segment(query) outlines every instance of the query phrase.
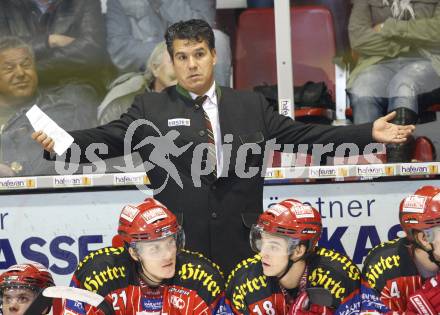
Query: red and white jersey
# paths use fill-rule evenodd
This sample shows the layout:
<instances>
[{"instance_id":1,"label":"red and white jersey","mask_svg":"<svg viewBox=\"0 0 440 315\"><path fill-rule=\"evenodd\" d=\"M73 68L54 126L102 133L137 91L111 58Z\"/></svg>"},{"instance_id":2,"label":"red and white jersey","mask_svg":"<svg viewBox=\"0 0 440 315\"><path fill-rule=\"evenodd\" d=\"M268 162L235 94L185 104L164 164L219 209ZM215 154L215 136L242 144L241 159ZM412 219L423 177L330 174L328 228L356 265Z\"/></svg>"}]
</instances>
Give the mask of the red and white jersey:
<instances>
[{"instance_id":1,"label":"red and white jersey","mask_svg":"<svg viewBox=\"0 0 440 315\"><path fill-rule=\"evenodd\" d=\"M361 288L362 296L362 313L376 312L381 313L385 313L389 311L393 311L397 314L403 314L407 308L408 297L421 288L423 281L413 260L412 247L407 238L400 238L394 240L382 243L371 250L365 260L362 274L363 280Z\"/></svg>"},{"instance_id":2,"label":"red and white jersey","mask_svg":"<svg viewBox=\"0 0 440 315\"><path fill-rule=\"evenodd\" d=\"M117 248L107 247L90 254L80 263L72 279L71 286L89 290L97 293L105 297L104 308L113 309L116 315L135 315L184 314L205 315L221 313L224 292L223 288L224 284L223 278L217 266L201 255L184 251L177 256L175 276L166 283L157 287L150 287L138 277L137 265L123 247ZM104 315L102 308L96 308L84 303L67 300L64 304L64 315Z\"/></svg>"},{"instance_id":3,"label":"red and white jersey","mask_svg":"<svg viewBox=\"0 0 440 315\"><path fill-rule=\"evenodd\" d=\"M306 260L307 267L298 289L288 290L281 288L278 278L265 276L262 269L261 257L257 255L242 261L229 275L226 290L226 300L235 314L272 315L285 315L289 313L289 308L301 292L309 288L325 288L332 294L332 304L329 308L334 315L358 315L360 307L360 282L361 274L359 269L348 257L330 249L317 247Z\"/></svg>"}]
</instances>

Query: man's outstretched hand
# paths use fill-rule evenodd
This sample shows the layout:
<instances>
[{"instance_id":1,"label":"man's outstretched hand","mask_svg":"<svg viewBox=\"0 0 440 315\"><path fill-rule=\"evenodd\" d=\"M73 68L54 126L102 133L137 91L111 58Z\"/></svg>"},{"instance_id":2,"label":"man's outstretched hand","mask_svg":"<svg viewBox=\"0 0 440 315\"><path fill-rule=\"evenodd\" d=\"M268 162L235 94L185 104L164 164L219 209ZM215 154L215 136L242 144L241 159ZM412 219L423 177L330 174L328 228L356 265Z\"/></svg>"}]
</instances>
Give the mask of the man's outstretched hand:
<instances>
[{"instance_id":1,"label":"man's outstretched hand","mask_svg":"<svg viewBox=\"0 0 440 315\"><path fill-rule=\"evenodd\" d=\"M415 129L415 125L397 125L389 122L396 117L396 112L394 111L374 121L373 125L372 134L373 138L376 142L385 143L402 143L406 142Z\"/></svg>"},{"instance_id":2,"label":"man's outstretched hand","mask_svg":"<svg viewBox=\"0 0 440 315\"><path fill-rule=\"evenodd\" d=\"M51 153L55 152L54 151L53 149L55 144L55 143L48 135L41 131L34 131L31 136L36 142L40 144L43 149Z\"/></svg>"}]
</instances>

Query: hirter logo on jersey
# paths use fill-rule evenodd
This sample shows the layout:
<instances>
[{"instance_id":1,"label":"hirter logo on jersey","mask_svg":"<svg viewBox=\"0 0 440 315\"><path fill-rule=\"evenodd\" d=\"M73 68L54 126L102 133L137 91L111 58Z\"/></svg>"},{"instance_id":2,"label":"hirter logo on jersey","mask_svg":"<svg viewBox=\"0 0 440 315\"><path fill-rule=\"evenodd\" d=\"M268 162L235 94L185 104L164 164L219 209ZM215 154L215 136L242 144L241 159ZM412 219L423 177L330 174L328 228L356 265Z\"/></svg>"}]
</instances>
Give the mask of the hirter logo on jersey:
<instances>
[{"instance_id":1,"label":"hirter logo on jersey","mask_svg":"<svg viewBox=\"0 0 440 315\"><path fill-rule=\"evenodd\" d=\"M403 205L403 212L419 213L423 213L425 208L425 205L427 198L424 196L411 195L406 198Z\"/></svg>"},{"instance_id":2,"label":"hirter logo on jersey","mask_svg":"<svg viewBox=\"0 0 440 315\"><path fill-rule=\"evenodd\" d=\"M133 221L139 212L140 211L136 208L130 205L128 205L124 207L121 214L121 217L130 222L134 222Z\"/></svg>"},{"instance_id":3,"label":"hirter logo on jersey","mask_svg":"<svg viewBox=\"0 0 440 315\"><path fill-rule=\"evenodd\" d=\"M142 214L142 216L147 224L150 224L157 221L158 220L163 219L167 217L167 215L163 209L161 208L153 208L149 210Z\"/></svg>"},{"instance_id":4,"label":"hirter logo on jersey","mask_svg":"<svg viewBox=\"0 0 440 315\"><path fill-rule=\"evenodd\" d=\"M293 204L292 209L295 214L297 218L314 218L314 214L312 209L310 206L306 205L294 205Z\"/></svg>"}]
</instances>

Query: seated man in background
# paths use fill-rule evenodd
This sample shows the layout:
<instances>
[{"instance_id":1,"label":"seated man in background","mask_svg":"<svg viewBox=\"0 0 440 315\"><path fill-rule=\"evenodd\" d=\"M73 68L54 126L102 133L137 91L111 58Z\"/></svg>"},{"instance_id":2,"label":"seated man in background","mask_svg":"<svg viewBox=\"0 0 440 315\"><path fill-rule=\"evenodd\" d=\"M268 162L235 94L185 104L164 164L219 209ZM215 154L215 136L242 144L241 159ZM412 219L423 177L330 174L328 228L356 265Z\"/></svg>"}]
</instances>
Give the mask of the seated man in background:
<instances>
[{"instance_id":1,"label":"seated man in background","mask_svg":"<svg viewBox=\"0 0 440 315\"><path fill-rule=\"evenodd\" d=\"M214 314L223 308L224 280L218 267L202 255L183 250L185 243L184 231L178 223L175 215L162 204L152 198L148 198L142 203L136 206L125 205L120 215L118 231L119 237L125 242L123 247L107 247L94 252L87 256L80 262L70 285L98 293L105 298L108 310L113 310L115 315L160 314L201 314L205 315ZM68 300L64 304L65 314L104 314L100 309Z\"/></svg>"},{"instance_id":2,"label":"seated man in background","mask_svg":"<svg viewBox=\"0 0 440 315\"><path fill-rule=\"evenodd\" d=\"M73 102L77 103L76 98L79 93L82 100L89 95L89 102L93 102L97 106L114 69L111 64L106 48L105 22L101 10L101 0L1 0L0 5L0 37L7 36L14 36L18 37L31 46L34 51L41 87L57 87L64 93L63 97L71 98ZM66 83L76 84L76 89L63 90Z\"/></svg>"},{"instance_id":3,"label":"seated man in background","mask_svg":"<svg viewBox=\"0 0 440 315\"><path fill-rule=\"evenodd\" d=\"M28 263L10 266L5 272L0 275L0 290L2 306L1 313L4 315L23 315L35 299L41 290L54 285L54 282L50 273L43 265L36 263ZM41 314L49 314L50 308L44 312ZM42 315L40 314L32 314L35 315Z\"/></svg>"},{"instance_id":4,"label":"seated man in background","mask_svg":"<svg viewBox=\"0 0 440 315\"><path fill-rule=\"evenodd\" d=\"M349 35L352 48L360 55L356 66L350 76L348 84L351 103L355 124L373 121L384 114L393 111L397 112L394 124L413 124L417 122L419 110L418 96L432 91L440 87L440 37L438 33L440 29L440 0L424 1L392 0L353 0L353 7L349 23ZM387 146L388 162L410 162L413 146L412 140L407 143Z\"/></svg>"},{"instance_id":5,"label":"seated man in background","mask_svg":"<svg viewBox=\"0 0 440 315\"><path fill-rule=\"evenodd\" d=\"M414 194L403 199L400 205L399 216L401 226L406 233L406 237L399 238L379 245L372 249L364 261L362 290L362 314L372 314L376 312L383 314L403 314L407 315L424 314L436 314L440 312L440 285L433 289L430 278L438 276L440 261L440 187L424 186L417 190ZM425 312L420 310L420 305L424 305L430 311Z\"/></svg>"},{"instance_id":6,"label":"seated man in background","mask_svg":"<svg viewBox=\"0 0 440 315\"><path fill-rule=\"evenodd\" d=\"M107 25L107 47L113 62L121 72L138 71L145 65L145 61L149 58L155 46L163 40L163 36L169 26L177 22L193 19L202 19L209 23L214 29L216 6L215 0L187 0L175 1L153 0L132 0L128 1L118 0L108 0L106 17ZM230 86L231 64L231 55L229 37L224 33L215 29L215 44L218 58L215 70L215 81L222 86Z\"/></svg>"},{"instance_id":7,"label":"seated man in background","mask_svg":"<svg viewBox=\"0 0 440 315\"><path fill-rule=\"evenodd\" d=\"M55 174L54 162L49 162L41 157L42 149L27 135L33 130L25 114L35 103L62 127L70 130L83 127L90 127L94 125L93 107L89 107L85 105L78 106L65 100L54 92L38 90L38 77L36 72L34 55L31 47L17 37L5 37L0 39L0 128L1 132L0 139L0 176L35 175L42 175Z\"/></svg>"},{"instance_id":8,"label":"seated man in background","mask_svg":"<svg viewBox=\"0 0 440 315\"><path fill-rule=\"evenodd\" d=\"M165 41L162 41L155 47L146 64L146 69L145 73L130 73L124 74L117 78L110 86L110 90L98 108L98 117L99 125L105 124L120 117L133 104L135 96L143 93L146 91L151 92L160 92L165 88L176 84L177 82L173 66L169 55L167 51Z\"/></svg>"},{"instance_id":9,"label":"seated man in background","mask_svg":"<svg viewBox=\"0 0 440 315\"><path fill-rule=\"evenodd\" d=\"M259 254L240 262L229 276L226 291L226 297L235 314L274 314L281 315L289 313L289 315L358 314L360 303L359 289L360 281L360 272L356 265L347 257L337 252L316 246L321 234L322 227L321 216L317 210L294 199L287 199L271 207L259 216L257 224L252 227L250 236L251 248ZM315 300L310 302L306 289L321 287L328 294L327 298L332 301L326 306L317 305ZM326 299L321 293L321 301Z\"/></svg>"}]
</instances>

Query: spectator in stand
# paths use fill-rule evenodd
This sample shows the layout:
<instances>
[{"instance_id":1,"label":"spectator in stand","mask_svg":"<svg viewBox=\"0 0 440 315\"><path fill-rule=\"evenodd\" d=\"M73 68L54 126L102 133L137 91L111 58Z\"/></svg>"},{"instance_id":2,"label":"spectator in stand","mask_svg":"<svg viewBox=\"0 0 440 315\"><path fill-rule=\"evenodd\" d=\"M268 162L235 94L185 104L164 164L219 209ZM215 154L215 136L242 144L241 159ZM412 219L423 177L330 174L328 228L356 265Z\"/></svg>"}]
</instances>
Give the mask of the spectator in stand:
<instances>
[{"instance_id":1,"label":"spectator in stand","mask_svg":"<svg viewBox=\"0 0 440 315\"><path fill-rule=\"evenodd\" d=\"M38 90L38 77L36 72L33 52L31 47L17 37L2 37L0 41L0 128L1 132L0 139L0 176L35 175L46 175L55 173L54 162L50 162L41 158L42 148L29 137L29 133L33 130L25 114L32 105L36 104L62 127L69 129L81 127L91 127L95 122L89 118L94 116L94 109L83 105L79 106L67 101L52 91ZM69 84L64 88L69 90Z\"/></svg>"},{"instance_id":2,"label":"spectator in stand","mask_svg":"<svg viewBox=\"0 0 440 315\"><path fill-rule=\"evenodd\" d=\"M215 23L215 0L187 0L175 1L153 0L132 0L128 1L116 0L107 0L107 31L108 37L107 42L108 50L113 62L121 72L140 71L156 45L162 41L166 30L170 25L182 20L197 19L203 19L213 27ZM215 29L214 34L218 60L215 69L215 81L223 86L230 86L231 62L231 55L229 37L221 31Z\"/></svg>"},{"instance_id":3,"label":"spectator in stand","mask_svg":"<svg viewBox=\"0 0 440 315\"><path fill-rule=\"evenodd\" d=\"M34 51L41 86L62 88L66 83L75 83L79 86L73 93L69 93L73 89L63 90L65 97L71 98L74 102L81 97L82 103L95 101L95 106L99 103L98 95L104 93L107 78L111 73L111 63L105 45L105 24L101 9L101 0L1 0L0 5L0 37L7 36L17 36L30 45Z\"/></svg>"},{"instance_id":4,"label":"spectator in stand","mask_svg":"<svg viewBox=\"0 0 440 315\"><path fill-rule=\"evenodd\" d=\"M353 0L353 7L349 23L349 33L351 45L354 51L360 55L356 66L353 70L348 83L351 102L353 108L354 120L356 124L373 121L384 114L393 111L398 113L393 123L400 124L413 124L417 122L419 109L418 95L432 91L440 87L440 37L438 33L440 26L440 0L422 1L398 0ZM388 162L405 162L410 161L412 152L412 140L402 144L389 145L387 149Z\"/></svg>"},{"instance_id":5,"label":"spectator in stand","mask_svg":"<svg viewBox=\"0 0 440 315\"><path fill-rule=\"evenodd\" d=\"M146 64L146 71L143 73L137 73L133 72L121 75L110 86L110 90L98 108L98 115L99 125L104 124L119 118L132 104L136 95L146 92L160 92L165 88L176 84L177 82L173 66L169 55L167 51L165 41L162 41L155 47Z\"/></svg>"}]
</instances>

